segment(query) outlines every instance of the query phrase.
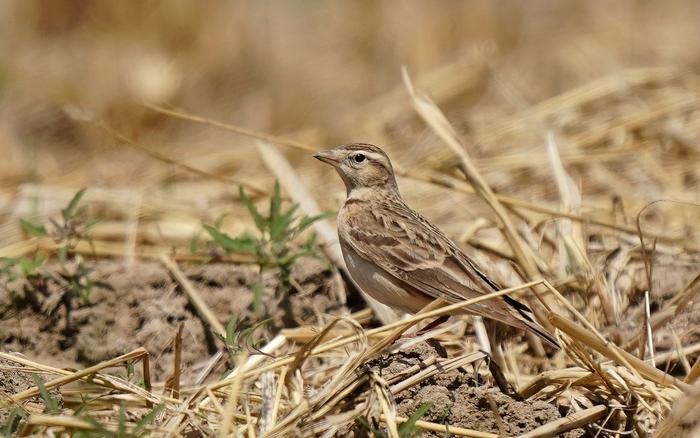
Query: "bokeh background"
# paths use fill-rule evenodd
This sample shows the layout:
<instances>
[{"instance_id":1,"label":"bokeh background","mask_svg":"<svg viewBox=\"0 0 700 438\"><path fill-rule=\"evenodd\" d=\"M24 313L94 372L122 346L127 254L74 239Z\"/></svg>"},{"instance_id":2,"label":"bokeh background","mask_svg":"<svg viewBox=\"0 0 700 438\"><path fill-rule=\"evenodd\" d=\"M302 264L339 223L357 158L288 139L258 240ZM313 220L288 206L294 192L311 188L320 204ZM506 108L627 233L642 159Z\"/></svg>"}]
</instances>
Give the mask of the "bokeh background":
<instances>
[{"instance_id":1,"label":"bokeh background","mask_svg":"<svg viewBox=\"0 0 700 438\"><path fill-rule=\"evenodd\" d=\"M402 65L446 113L494 189L535 201L557 201L544 148L544 133L554 130L562 134L562 159L583 191L585 208L610 209L611 198L622 197L631 216L654 199L698 200L698 123L697 82L693 76L700 67L700 4L693 1L548 1L526 2L494 1L281 1L117 1L26 0L0 2L0 177L5 217L1 242L18 240L17 215L44 214L84 186L163 196L167 205L197 205L193 223L224 209L205 210L209 199L236 195L237 187L226 187L152 158L95 127L100 121L152 150L201 170L270 188L273 178L260 159L252 139L153 112L142 103L178 108L203 117L301 141L320 149L351 141L367 141L385 146L393 159L407 169L451 171L455 158L413 112L401 78ZM400 183L410 201L455 234L486 210L473 199L407 179ZM288 148L283 150L327 208L335 208L344 191L337 179L307 153ZM672 110L627 128L625 117L670 106ZM643 133L649 124L658 122L657 131L674 132L677 144ZM584 94L583 101L566 104L571 89ZM468 202L467 209L454 209L455 202ZM658 178L673 177L672 187ZM687 220L688 208L678 210Z\"/></svg>"},{"instance_id":2,"label":"bokeh background","mask_svg":"<svg viewBox=\"0 0 700 438\"><path fill-rule=\"evenodd\" d=\"M158 395L171 370L180 370L171 347L184 326L183 388L199 388L198 372L217 362L214 380L241 361L245 350L218 362L216 327L242 315L254 322L259 315L248 308L257 284L263 284L264 305L277 325L269 329L267 341L284 327L287 341L270 347L278 357L296 351L335 315L352 314L365 325L376 323L363 301L323 257L294 264L295 287L281 289L275 270L257 283L262 264L249 253L222 254L206 246L203 224L216 224L233 237L255 228L238 195L242 183L265 213L279 166L263 158L258 139L270 137L298 174L300 183L281 178L285 209L305 185L322 210L337 211L346 193L333 170L312 158L313 151L351 142L370 142L383 146L401 173L398 180L404 199L452 237L499 284L510 287L541 276L551 282L604 338L641 357L650 357L640 327L647 326L658 367L692 382L700 368L700 301L696 300L700 257L700 1L428 1L0 0L0 256L25 264L47 253L40 272L107 282L113 289L96 287L93 297L68 310L79 284L53 281L51 288L29 287L37 277L0 282L0 333L5 347L52 366L86 367L142 346L150 351ZM525 341L506 349L512 382L557 381L559 396L543 386L534 390L554 415L604 403L611 409L595 433L650 435L667 413L683 414L683 402L700 406L698 391L683 395L660 382L630 378L630 368L600 362L619 358L586 352L581 326L561 338L564 350L547 358L530 356ZM457 156L415 110L401 71L441 109L481 176L496 192L517 236L512 246L503 238L503 222L459 173ZM343 393L353 404L372 399L364 389L348 396L349 381L334 378L370 362L343 349L305 363L305 380L280 406L297 407L302 399ZM82 187L88 217L102 219L72 251L68 269L56 260L63 230L49 223ZM442 338L451 354L477 349L467 324ZM449 423L505 434L499 413L492 425L467 423L483 417L460 408ZM187 428L219 432L225 417L189 411ZM199 290L214 316L204 318L189 307L191 291ZM325 428L341 413L305 403L306 414L333 413L313 420ZM36 238L20 226L20 218L49 227L52 237ZM122 395L110 393L114 404L98 414L116 424ZM251 375L241 385L241 394L260 389L262 379ZM417 408L412 392L399 413L409 417ZM169 401L168 414L181 424L182 405ZM322 241L334 240L334 219L328 219ZM247 396L236 400L241 419L249 407ZM300 417L281 408L290 428ZM12 393L36 384L27 375ZM479 399L477 413L497 408ZM594 370L583 379L573 363ZM686 432L700 416L688 413ZM558 304L555 311L580 321ZM430 421L449 421L435 412ZM99 410L106 397L95 397Z\"/></svg>"}]
</instances>

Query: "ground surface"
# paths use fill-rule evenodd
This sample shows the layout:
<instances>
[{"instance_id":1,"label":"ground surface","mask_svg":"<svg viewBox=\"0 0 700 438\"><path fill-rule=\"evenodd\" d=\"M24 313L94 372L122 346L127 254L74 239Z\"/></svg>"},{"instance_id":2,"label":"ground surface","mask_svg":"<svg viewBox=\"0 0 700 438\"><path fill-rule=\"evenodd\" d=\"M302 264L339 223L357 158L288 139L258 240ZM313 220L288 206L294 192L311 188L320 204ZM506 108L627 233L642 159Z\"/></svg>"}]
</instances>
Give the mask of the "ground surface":
<instances>
[{"instance_id":1,"label":"ground surface","mask_svg":"<svg viewBox=\"0 0 700 438\"><path fill-rule=\"evenodd\" d=\"M51 281L45 294L31 294L29 284L20 280L10 284L0 297L0 333L4 351L16 351L30 359L56 367L81 368L110 359L142 346L151 353L153 381L163 381L172 373L174 337L179 326L183 326L182 382L191 382L221 345L191 306L186 295L165 267L158 262L140 261L128 268L121 260L96 260L91 278L96 282L88 304L75 305L68 318L61 300L64 291ZM551 401L535 400L518 401L481 381L477 384L473 370L457 369L429 378L395 395L397 415L408 417L424 402L433 402L433 408L422 417L426 421L514 436L561 418L558 406ZM266 329L270 335L286 327L317 324L329 315L347 314L352 310L348 306L336 304L337 286L326 263L315 259L304 259L293 271L294 282L300 290L291 288L288 300L274 297L275 275L265 275L266 306L270 311L270 321ZM251 322L261 319L250 311L252 285L257 279L256 268L246 265L213 263L205 265L184 267L185 273L221 322L227 322L233 315ZM430 357L447 357L446 349L432 341L397 353L383 355L368 365L386 379L413 366L422 364ZM675 319L666 329L658 332L658 345L672 345L671 329L675 330L685 344L697 341L697 320L700 316L695 303ZM7 396L34 385L32 378L9 362L0 362L0 394ZM654 306L661 306L690 276L690 271L675 270L675 275L660 267L655 278L660 293L654 300ZM41 398L33 397L25 407L30 411L42 411ZM223 361L212 375L219 377L231 364ZM565 436L579 436L585 432L579 428ZM427 431L423 436L441 436ZM116 370L117 374L125 375L125 370Z\"/></svg>"},{"instance_id":2,"label":"ground surface","mask_svg":"<svg viewBox=\"0 0 700 438\"><path fill-rule=\"evenodd\" d=\"M49 225L82 187L90 218L103 219L90 232L103 260L86 249L82 253L98 282L88 304L76 301L66 317L66 291L54 283L43 293L27 293L22 283L0 284L0 341L3 351L16 351L47 366L82 368L144 345L151 353L154 382L166 381L173 367L172 341L179 327L183 327L183 384L191 383L221 344L187 302L183 289L158 262L137 261L127 268L122 259L157 254L190 255L189 245L205 224L219 223L232 237L257 229L238 193L243 185L266 213L276 178L285 197L304 191L255 145L261 137L274 142L322 210L337 211L346 192L334 170L311 158L314 151L358 140L383 146L399 173L397 181L405 200L457 242L501 285L518 285L526 278L545 276L604 338L644 358L644 291L650 291L650 316L666 318L651 330L657 367L685 380L700 353L700 288L686 288L700 267L700 75L700 1L673 1L443 2L438 8L422 1L382 2L235 2L77 2L69 0L0 1L0 185L0 257L32 257L37 246L19 219ZM571 347L546 359L533 357L521 334L508 346L524 379L552 371L559 379L532 398L550 401L552 392L575 402L568 413L604 403L611 409L587 431L600 436L648 436L682 405L682 396L700 407L700 391L686 394L659 383L628 378L632 370L566 332L563 339ZM521 431L543 421L549 411L526 402L525 425L517 425L520 409L491 390L446 373L439 381L426 381L396 396L400 414L408 415L418 399L436 398L455 405L449 418L462 426L477 417L486 431ZM332 314L359 310L364 304L354 295L346 307L332 294L339 283L323 265L301 266L288 298L266 299L271 312L265 340L281 328L299 325L310 334ZM234 315L258 321L248 310L256 268L217 264L200 267L182 264L183 269L223 325ZM298 386L286 388L276 425L327 427L347 405L316 419L317 405L300 414L287 408L326 389L340 396L346 387L328 385L356 351L343 347L310 358ZM463 180L459 156L464 150L499 200L523 241L524 256L504 233L503 218ZM217 436L224 418L210 402L206 411L190 412L186 427ZM101 392L90 413L114 426L122 394L93 385ZM438 119L413 110L427 101L411 97L401 77L403 65L420 95L429 96L451 125L452 138ZM292 369L278 363L267 377L250 374L240 389L257 397ZM0 363L6 393L33 385L21 369ZM443 344L451 355L474 350L473 337L456 330ZM236 414L256 417L268 407L259 398L239 398ZM160 427L180 417L183 406L168 400ZM272 355L297 352L305 337L281 345ZM209 376L216 382L232 364L222 360ZM66 387L64 416L79 396ZM64 433L62 428L36 428L36 436ZM579 323L580 319L557 303L554 311ZM390 368L401 366L401 356L385 356ZM275 288L274 274L265 278L268 294ZM50 240L41 250L57 259ZM430 411L428 417L439 423L441 412ZM357 394L354 405L361 404L368 394ZM135 407L147 412L145 397ZM229 394L215 395L223 406ZM151 105L186 113L177 115ZM125 375L122 367L108 372Z\"/></svg>"},{"instance_id":3,"label":"ground surface","mask_svg":"<svg viewBox=\"0 0 700 438\"><path fill-rule=\"evenodd\" d=\"M408 417L415 412L422 403L431 402L433 406L423 418L428 421L487 432L516 436L562 417L554 405L545 401L535 400L518 401L489 385L476 384L473 371L465 369L460 369L439 374L405 390L396 395L397 415ZM428 343L420 344L408 350L383 356L378 361L376 367L384 378L395 375L413 366L425 363L431 356L446 357L446 351L436 342L428 340ZM426 432L421 436L432 437L440 437L439 433ZM575 431L571 436L577 436L584 431Z\"/></svg>"},{"instance_id":4,"label":"ground surface","mask_svg":"<svg viewBox=\"0 0 700 438\"><path fill-rule=\"evenodd\" d=\"M39 294L40 310L31 306L26 299L25 283L18 281L0 296L0 336L4 351L17 351L31 359L59 367L80 368L113 358L142 346L152 355L154 380L163 380L172 371L173 353L172 344L179 325L183 324L183 382L189 381L222 344L209 333L189 302L185 293L163 265L157 262L139 262L129 269L120 261L103 260L96 263L91 277L97 283L90 296L90 303L71 310L67 327L65 307L60 302L61 290L50 282L47 296ZM269 298L270 318L268 326L271 332L287 327L314 322L320 313L347 313L347 308L331 302L333 283L322 262L306 258L295 270L294 277L305 293L293 291L285 307L271 297L275 282L273 275L265 276L266 293ZM257 280L257 271L251 266L227 264L209 264L186 269L186 274L220 321L224 324L233 317L252 319L250 305L252 300L251 285Z\"/></svg>"},{"instance_id":5,"label":"ground surface","mask_svg":"<svg viewBox=\"0 0 700 438\"><path fill-rule=\"evenodd\" d=\"M0 397L3 398L13 395L36 385L33 377L25 372L21 371L23 367L14 362L0 358ZM23 406L28 412L41 412L45 409L45 405L40 396L35 396L26 400ZM56 400L60 407L63 403L63 398L58 390L53 389L49 391L50 395ZM12 409L0 409L0 424L5 424ZM44 381L48 380L45 375L40 377Z\"/></svg>"}]
</instances>

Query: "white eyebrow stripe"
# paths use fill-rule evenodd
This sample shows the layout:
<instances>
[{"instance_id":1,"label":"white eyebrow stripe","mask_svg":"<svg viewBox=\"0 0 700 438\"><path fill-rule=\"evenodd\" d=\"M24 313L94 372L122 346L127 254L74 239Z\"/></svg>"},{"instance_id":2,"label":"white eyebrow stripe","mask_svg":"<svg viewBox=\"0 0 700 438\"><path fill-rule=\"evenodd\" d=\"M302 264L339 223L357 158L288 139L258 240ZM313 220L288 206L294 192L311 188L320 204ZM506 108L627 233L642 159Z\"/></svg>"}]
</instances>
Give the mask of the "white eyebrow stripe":
<instances>
[{"instance_id":1,"label":"white eyebrow stripe","mask_svg":"<svg viewBox=\"0 0 700 438\"><path fill-rule=\"evenodd\" d=\"M385 165L386 167L386 158L382 155L378 153L372 152L363 152L365 156L369 158L379 162Z\"/></svg>"}]
</instances>

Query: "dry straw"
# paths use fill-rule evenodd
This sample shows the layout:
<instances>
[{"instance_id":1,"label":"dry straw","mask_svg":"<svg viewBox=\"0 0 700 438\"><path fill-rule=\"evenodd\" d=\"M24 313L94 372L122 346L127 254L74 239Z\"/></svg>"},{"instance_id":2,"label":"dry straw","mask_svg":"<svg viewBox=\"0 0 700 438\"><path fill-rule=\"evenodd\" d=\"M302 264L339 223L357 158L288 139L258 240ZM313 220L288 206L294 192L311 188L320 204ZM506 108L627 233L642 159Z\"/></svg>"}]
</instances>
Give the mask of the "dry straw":
<instances>
[{"instance_id":1,"label":"dry straw","mask_svg":"<svg viewBox=\"0 0 700 438\"><path fill-rule=\"evenodd\" d=\"M643 304L635 302L640 288L658 295L659 260L685 266L698 266L697 224L687 220L693 197L653 170L653 162L640 160L643 170L674 191L680 202L655 206L640 216L636 227L626 214L608 214L609 195L586 196L587 184L614 186L619 182L607 166L648 152L652 143L699 133L700 127L689 124L691 132L669 134L669 120L693 115L700 110L697 84L674 69L638 69L598 80L480 126L470 138L450 123L454 108L446 103L453 95L479 86L488 71L483 65L462 77L463 65L451 64L415 81L420 87L435 90L431 100L404 74L411 101L399 87L368 106L376 111L358 111L343 122L378 132L393 123L430 130L427 143L436 167L420 166L398 153L397 174L412 187L430 194L416 201L425 207L437 193L459 199L464 210L477 211L467 239L494 253L495 270L520 285L450 306L436 301L419 314L401 320L382 314L383 326L368 329L369 310L328 319L328 323L288 329L272 337L259 354L243 350L230 359L235 368L223 378L211 372L224 359L223 344L196 380L183 382L176 371L171 382L149 382L149 355L143 348L79 371L66 371L13 354L0 353L16 372L51 374L44 386L61 392L69 407L79 403L81 393L92 396L86 411L106 427L117 428L121 403L129 405L128 428L155 405L161 409L146 429L155 436L180 436L191 431L213 436L342 436L350 432L359 416L379 425L393 438L408 418L397 414L394 398L428 382L438 373L474 365L485 358L460 332L437 329L425 335L438 337L450 350L451 358L433 357L396 375L381 375L366 366L373 359L412 344L400 338L421 324L462 307L508 294L524 297L537 305L539 316L554 328L564 348L548 357L535 342L530 356L524 343L512 342L507 378L524 399L548 401L568 410L567 415L521 435L528 438L554 436L575 428L586 428L597 436L639 436L658 429L659 436L669 436L697 410L700 342L688 342L684 334L666 330L670 322L694 309L700 277L695 271L672 298L661 300L660 308L645 319ZM175 185L186 192L165 200L142 193L136 218L119 213L135 199L105 189L89 201L103 207L113 223L100 229L92 245L79 245L73 250L88 257L158 258L178 283L210 332L225 336L226 329L202 295L182 271L182 263L199 259L179 249L191 236L191 226L201 223L200 207L187 194L197 193L211 201L213 211L242 210L220 183L244 185L261 198L270 194L258 184L222 176L212 168L200 167L146 147L105 124L89 121L117 140L138 149L154 159L204 180L199 186L182 180ZM303 184L311 170L290 164L277 146L307 153L321 148L309 143L256 131L148 103L148 111L256 140L268 170L281 181L289 199L301 204L307 215L320 211L316 190ZM74 417L68 406L56 415L33 412L21 424L24 435L96 430L94 423ZM553 202L533 201L523 189L504 194L493 189L491 169L510 175L517 187L551 187ZM494 145L527 139L535 129L538 151L497 150L493 157L474 158L475 143ZM0 249L2 256L17 257L39 251L53 253L57 245L49 239L29 238ZM421 419L414 424L422 430L483 438L500 435ZM141 387L109 374L109 368L140 359L145 386ZM331 224L316 224L329 260L343 269ZM621 186L618 205L636 213L649 201ZM36 386L9 396L4 405L20 405L42 391ZM34 185L32 194L47 202L65 195ZM160 241L146 230L166 230L176 219L181 226ZM621 96L633 96L653 103L629 109ZM556 114L574 114L576 129L556 121ZM653 350L657 368L648 362L638 346ZM252 263L251 256L229 256L229 262ZM189 347L174 332L178 352ZM591 108L608 108L605 121ZM622 133L633 139L611 147ZM676 156L673 166L683 170L688 166ZM517 171L524 168L532 170L532 179ZM658 343L665 332L673 342ZM423 122L414 119L409 102ZM465 178L456 177L455 164ZM464 329L458 322L448 328ZM373 306L376 317L382 307ZM177 372L180 358L172 366Z\"/></svg>"}]
</instances>

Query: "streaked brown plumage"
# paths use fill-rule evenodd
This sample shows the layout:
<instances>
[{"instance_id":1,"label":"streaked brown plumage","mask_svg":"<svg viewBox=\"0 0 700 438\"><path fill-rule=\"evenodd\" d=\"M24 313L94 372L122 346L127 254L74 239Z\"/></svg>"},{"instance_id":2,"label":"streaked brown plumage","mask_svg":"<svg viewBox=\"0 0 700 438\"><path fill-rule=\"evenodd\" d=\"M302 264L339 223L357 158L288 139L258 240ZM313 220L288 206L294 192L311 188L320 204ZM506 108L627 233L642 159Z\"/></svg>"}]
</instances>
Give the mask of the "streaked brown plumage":
<instances>
[{"instance_id":1,"label":"streaked brown plumage","mask_svg":"<svg viewBox=\"0 0 700 438\"><path fill-rule=\"evenodd\" d=\"M400 195L389 158L381 149L373 145L356 143L317 153L315 157L334 166L346 185L347 198L338 216L338 234L344 258L350 275L366 293L390 307L414 314L437 297L451 303L480 296L500 289L498 285L488 278L479 267L436 227L404 203ZM534 332L551 345L558 346L555 339L535 321L529 309L506 295L471 306L465 311L517 328Z\"/></svg>"}]
</instances>

